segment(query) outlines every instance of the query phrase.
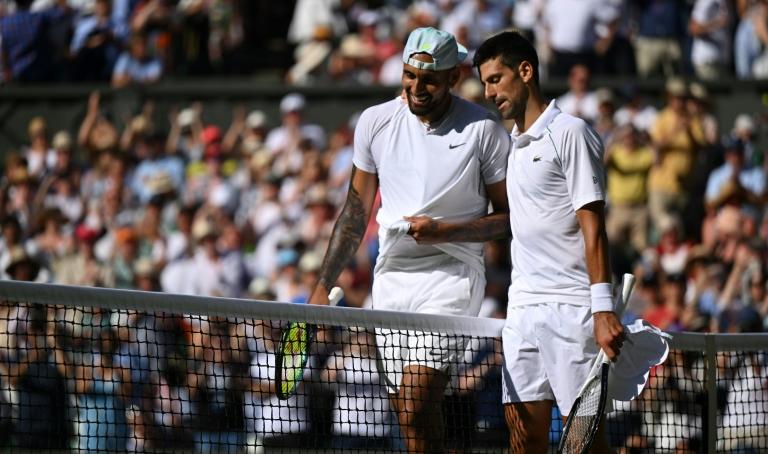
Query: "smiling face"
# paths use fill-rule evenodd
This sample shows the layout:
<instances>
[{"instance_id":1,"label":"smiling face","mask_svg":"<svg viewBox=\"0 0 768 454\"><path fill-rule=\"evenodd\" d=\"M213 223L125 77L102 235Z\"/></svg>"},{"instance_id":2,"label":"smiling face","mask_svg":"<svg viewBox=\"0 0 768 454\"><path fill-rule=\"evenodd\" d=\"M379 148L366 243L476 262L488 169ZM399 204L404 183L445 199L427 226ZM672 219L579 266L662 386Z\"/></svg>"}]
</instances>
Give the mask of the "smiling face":
<instances>
[{"instance_id":1,"label":"smiling face","mask_svg":"<svg viewBox=\"0 0 768 454\"><path fill-rule=\"evenodd\" d=\"M479 66L479 73L484 86L484 95L486 99L494 103L504 120L524 118L529 92L526 86L526 76L523 71L517 71L504 64L500 56L486 61ZM530 67L529 62L524 62L519 65L521 69L525 66Z\"/></svg>"},{"instance_id":2,"label":"smiling face","mask_svg":"<svg viewBox=\"0 0 768 454\"><path fill-rule=\"evenodd\" d=\"M450 104L451 97L450 92L451 87L457 83L459 78L459 72L457 68L440 71L423 70L404 63L402 78L402 84L410 110L413 114L429 121L438 119L447 109ZM424 62L433 62L432 57L427 54L414 54L411 58Z\"/></svg>"}]
</instances>

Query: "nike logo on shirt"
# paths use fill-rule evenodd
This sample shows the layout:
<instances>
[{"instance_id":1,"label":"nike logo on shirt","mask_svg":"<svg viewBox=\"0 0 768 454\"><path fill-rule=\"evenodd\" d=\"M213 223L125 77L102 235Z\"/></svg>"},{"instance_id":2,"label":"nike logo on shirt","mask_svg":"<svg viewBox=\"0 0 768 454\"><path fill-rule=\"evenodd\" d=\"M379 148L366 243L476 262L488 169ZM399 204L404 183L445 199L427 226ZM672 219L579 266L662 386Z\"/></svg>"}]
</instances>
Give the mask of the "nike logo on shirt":
<instances>
[{"instance_id":1,"label":"nike logo on shirt","mask_svg":"<svg viewBox=\"0 0 768 454\"><path fill-rule=\"evenodd\" d=\"M451 144L449 145L449 149L454 149L463 145L467 143L465 142L463 143L455 144Z\"/></svg>"}]
</instances>

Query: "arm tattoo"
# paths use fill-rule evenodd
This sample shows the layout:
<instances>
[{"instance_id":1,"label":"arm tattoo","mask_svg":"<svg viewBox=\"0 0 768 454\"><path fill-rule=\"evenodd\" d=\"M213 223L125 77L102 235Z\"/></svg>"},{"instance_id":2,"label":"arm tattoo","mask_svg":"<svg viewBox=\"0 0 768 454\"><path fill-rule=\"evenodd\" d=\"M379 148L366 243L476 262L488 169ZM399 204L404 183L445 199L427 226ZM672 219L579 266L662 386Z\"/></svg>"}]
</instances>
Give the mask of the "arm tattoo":
<instances>
[{"instance_id":1,"label":"arm tattoo","mask_svg":"<svg viewBox=\"0 0 768 454\"><path fill-rule=\"evenodd\" d=\"M358 249L366 228L366 212L359 194L352 184L356 171L353 167L346 203L334 227L322 267L319 281L327 290L332 287L344 267Z\"/></svg>"},{"instance_id":2,"label":"arm tattoo","mask_svg":"<svg viewBox=\"0 0 768 454\"><path fill-rule=\"evenodd\" d=\"M511 237L509 213L504 212L493 213L478 219L463 224L451 231L448 237L448 241L473 242L483 242L498 239L507 239Z\"/></svg>"}]
</instances>

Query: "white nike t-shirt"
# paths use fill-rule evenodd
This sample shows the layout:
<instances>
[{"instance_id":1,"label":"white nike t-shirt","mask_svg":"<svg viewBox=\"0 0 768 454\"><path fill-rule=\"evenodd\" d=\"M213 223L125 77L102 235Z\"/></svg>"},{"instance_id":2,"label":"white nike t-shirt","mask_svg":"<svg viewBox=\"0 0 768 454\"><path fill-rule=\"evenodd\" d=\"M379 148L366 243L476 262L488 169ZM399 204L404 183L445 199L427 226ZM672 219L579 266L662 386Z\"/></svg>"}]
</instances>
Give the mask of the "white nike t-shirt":
<instances>
[{"instance_id":1,"label":"white nike t-shirt","mask_svg":"<svg viewBox=\"0 0 768 454\"><path fill-rule=\"evenodd\" d=\"M355 130L354 153L353 164L365 172L378 174L382 204L378 213L380 249L390 258L423 258L447 253L462 260L482 272L482 243L445 243L437 246L419 245L408 235L388 236L388 229L405 216L422 215L449 222L467 221L485 216L488 212L488 201L485 186L504 180L510 144L509 135L485 108L453 96L452 105L439 124L427 125L411 113L406 102L400 98L366 109L361 115Z\"/></svg>"},{"instance_id":2,"label":"white nike t-shirt","mask_svg":"<svg viewBox=\"0 0 768 454\"><path fill-rule=\"evenodd\" d=\"M556 302L590 306L590 284L587 272L583 235L576 217L576 210L594 201L604 200L605 174L602 162L603 146L598 134L583 120L561 112L553 100L543 113L525 133L519 134L516 128L512 131L512 150L509 156L507 175L507 190L510 207L512 236L511 248L512 268L509 305L519 305Z\"/></svg>"}]
</instances>

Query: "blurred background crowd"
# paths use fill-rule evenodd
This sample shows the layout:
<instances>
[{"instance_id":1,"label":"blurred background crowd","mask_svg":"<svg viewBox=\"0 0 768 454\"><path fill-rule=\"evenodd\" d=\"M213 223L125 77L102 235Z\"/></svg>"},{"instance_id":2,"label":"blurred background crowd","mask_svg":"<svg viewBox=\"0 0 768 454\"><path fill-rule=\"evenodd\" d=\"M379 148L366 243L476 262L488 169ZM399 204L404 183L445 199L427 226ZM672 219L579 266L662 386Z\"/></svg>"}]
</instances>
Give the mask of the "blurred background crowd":
<instances>
[{"instance_id":1,"label":"blurred background crowd","mask_svg":"<svg viewBox=\"0 0 768 454\"><path fill-rule=\"evenodd\" d=\"M543 77L565 77L573 63L583 63L598 74L650 76L694 75L708 81L731 75L743 79L768 78L768 10L763 0L583 0L575 4L570 0L300 0L283 2L228 0L1 0L0 21L5 82L39 82L110 81L114 86L154 82L165 77L177 78L223 74L247 74L267 70L278 70L287 84L306 85L328 81L357 84L398 84L400 75L399 53L409 30L421 26L434 26L453 33L472 52L487 35L512 25L532 38L541 55Z\"/></svg>"},{"instance_id":2,"label":"blurred background crowd","mask_svg":"<svg viewBox=\"0 0 768 454\"><path fill-rule=\"evenodd\" d=\"M224 123L193 97L162 110L147 96L141 108L120 120L98 90L82 101L84 114L72 129L54 129L44 110L29 118L16 148L4 150L0 187L0 278L7 279L303 303L316 279L335 218L344 203L351 167L356 113L332 128L312 123L305 114L313 101L307 85L367 86L400 84L402 40L413 27L433 25L452 32L472 51L492 32L514 25L533 39L542 57L542 77L563 80L565 89L556 95L561 109L589 121L603 138L608 179L607 225L613 273L634 272L639 279L626 319L642 317L665 330L725 333L768 331L766 177L765 112L745 111L724 123L709 91L712 82L768 76L768 3L762 0L581 0L520 0L350 1L122 0L0 1L1 70L6 84L88 82L119 87L200 77L275 71L292 92L281 98L277 115L236 104ZM318 433L351 416L328 416L327 389L308 391L308 401L280 404L263 378L273 376L275 326L263 323L89 309L42 308L10 302L1 306L0 437L34 449L40 440L88 449L140 450L210 446L242 446L249 435ZM701 417L701 357L677 354L653 376L669 395L651 391L634 405L664 423L625 422L636 431L620 435L640 450L655 445L697 451L681 419ZM471 399L450 404L486 417L463 422L475 436L487 428L498 428L498 346L482 345L469 357L461 390L488 392L494 405ZM722 411L737 413L746 400L765 403L765 360L761 356L723 356ZM331 345L356 351L345 357L330 347L315 368L318 382L348 380L349 393L384 391L364 371L376 365L356 364L357 377L343 377L334 365L371 356L365 333L345 333ZM339 277L347 307L367 307L377 247L377 224L371 219L361 248ZM510 270L507 242L486 243L487 288L483 316L505 317ZM356 415L383 429L367 441L391 447L396 431L384 406ZM482 86L467 64L455 94L482 103ZM661 79L665 92L649 100L634 81ZM338 426L334 443L355 443L352 428ZM626 84L594 87L592 78L620 77ZM642 406L663 400L675 405L666 412ZM289 435L270 442L301 444L309 439ZM310 401L306 418L285 416ZM96 428L78 425L89 420L116 421ZM748 410L763 422L768 408Z\"/></svg>"}]
</instances>

